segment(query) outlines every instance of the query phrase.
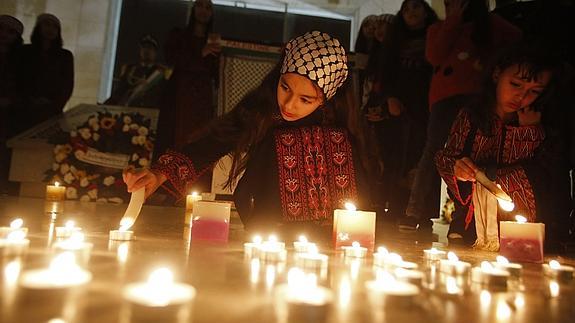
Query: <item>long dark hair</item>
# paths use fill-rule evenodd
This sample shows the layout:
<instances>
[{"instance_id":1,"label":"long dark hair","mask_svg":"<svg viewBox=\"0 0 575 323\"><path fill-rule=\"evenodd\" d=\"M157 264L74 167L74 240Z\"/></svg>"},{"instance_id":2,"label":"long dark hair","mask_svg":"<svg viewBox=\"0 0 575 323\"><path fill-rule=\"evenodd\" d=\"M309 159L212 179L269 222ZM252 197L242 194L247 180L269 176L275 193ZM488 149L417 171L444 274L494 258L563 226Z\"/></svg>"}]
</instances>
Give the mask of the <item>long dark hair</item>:
<instances>
[{"instance_id":1,"label":"long dark hair","mask_svg":"<svg viewBox=\"0 0 575 323\"><path fill-rule=\"evenodd\" d=\"M426 18L424 24L424 28L425 30L432 24L439 20L436 12L434 10L426 1L422 0L404 0L401 5L400 10L397 12L395 20L396 26L397 31L403 32L409 30L409 28L406 23L403 17L403 12L407 3L412 1L420 3L424 8L426 14Z\"/></svg>"},{"instance_id":2,"label":"long dark hair","mask_svg":"<svg viewBox=\"0 0 575 323\"><path fill-rule=\"evenodd\" d=\"M365 26L369 23L374 23L377 16L373 15L368 15L370 16L365 17L362 22L359 29L355 44L355 52L360 53L369 54L370 50L373 45L375 40L373 38L370 40L363 34L363 30Z\"/></svg>"},{"instance_id":3,"label":"long dark hair","mask_svg":"<svg viewBox=\"0 0 575 323\"><path fill-rule=\"evenodd\" d=\"M484 58L494 49L490 46L492 39L492 30L490 20L489 8L486 0L468 0L468 4L463 13L463 22L468 22L473 24L473 29L471 33L471 39L478 50L480 57Z\"/></svg>"},{"instance_id":4,"label":"long dark hair","mask_svg":"<svg viewBox=\"0 0 575 323\"><path fill-rule=\"evenodd\" d=\"M515 45L500 53L489 66L485 71L482 92L471 101L468 109L473 123L486 134L491 134L497 99L496 94L497 83L493 78L494 73L503 71L510 67L516 65L520 68L518 72L523 79L536 79L540 73L547 71L551 72L551 79L543 91L530 106L536 111L543 111L550 103L554 102L554 98L562 70L561 64L555 55L546 50L529 43L524 42Z\"/></svg>"},{"instance_id":5,"label":"long dark hair","mask_svg":"<svg viewBox=\"0 0 575 323\"><path fill-rule=\"evenodd\" d=\"M188 23L188 28L192 28L193 29L195 25L195 15L196 1L194 1L191 10ZM214 16L213 7L213 2L212 4L212 14L207 24L206 29L204 36L205 37L207 38L207 36L213 29Z\"/></svg>"},{"instance_id":6,"label":"long dark hair","mask_svg":"<svg viewBox=\"0 0 575 323\"><path fill-rule=\"evenodd\" d=\"M42 46L43 41L41 31L41 23L36 23L36 24L31 35L31 43L34 47L38 47ZM50 45L51 50L52 49L58 49L63 47L63 40L61 34L61 27L58 26L58 36L54 39Z\"/></svg>"}]
</instances>

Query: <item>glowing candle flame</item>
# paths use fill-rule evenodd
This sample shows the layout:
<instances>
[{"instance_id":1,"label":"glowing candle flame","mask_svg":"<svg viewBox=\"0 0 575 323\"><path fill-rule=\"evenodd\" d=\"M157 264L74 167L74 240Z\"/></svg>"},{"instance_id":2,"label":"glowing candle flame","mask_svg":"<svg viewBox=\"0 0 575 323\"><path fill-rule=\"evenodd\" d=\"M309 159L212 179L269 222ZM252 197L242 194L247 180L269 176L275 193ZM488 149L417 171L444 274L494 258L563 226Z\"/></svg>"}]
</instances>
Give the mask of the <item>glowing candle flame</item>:
<instances>
[{"instance_id":1,"label":"glowing candle flame","mask_svg":"<svg viewBox=\"0 0 575 323\"><path fill-rule=\"evenodd\" d=\"M23 220L20 218L13 220L10 224L10 228L14 230L19 229L21 228L23 224Z\"/></svg>"},{"instance_id":2,"label":"glowing candle flame","mask_svg":"<svg viewBox=\"0 0 575 323\"><path fill-rule=\"evenodd\" d=\"M352 242L352 247L354 248L358 248L360 247L360 243L356 241Z\"/></svg>"},{"instance_id":3,"label":"glowing candle flame","mask_svg":"<svg viewBox=\"0 0 575 323\"><path fill-rule=\"evenodd\" d=\"M196 197L200 195L195 191L190 194L194 197Z\"/></svg>"},{"instance_id":4,"label":"glowing candle flame","mask_svg":"<svg viewBox=\"0 0 575 323\"><path fill-rule=\"evenodd\" d=\"M549 262L549 266L550 268L555 270L560 269L561 265L558 261L554 260L552 260Z\"/></svg>"},{"instance_id":5,"label":"glowing candle flame","mask_svg":"<svg viewBox=\"0 0 575 323\"><path fill-rule=\"evenodd\" d=\"M357 210L356 206L352 203L350 202L346 202L345 204L345 208L349 211L355 211Z\"/></svg>"},{"instance_id":6,"label":"glowing candle flame","mask_svg":"<svg viewBox=\"0 0 575 323\"><path fill-rule=\"evenodd\" d=\"M262 240L262 237L258 235L257 235L253 237L252 242L255 244L261 244Z\"/></svg>"},{"instance_id":7,"label":"glowing candle flame","mask_svg":"<svg viewBox=\"0 0 575 323\"><path fill-rule=\"evenodd\" d=\"M65 227L68 229L73 229L75 226L75 222L71 220L70 220L65 223Z\"/></svg>"},{"instance_id":8,"label":"glowing candle flame","mask_svg":"<svg viewBox=\"0 0 575 323\"><path fill-rule=\"evenodd\" d=\"M515 206L513 202L501 199L498 198L497 200L498 202L500 207L505 211L509 212L513 211L513 210Z\"/></svg>"},{"instance_id":9,"label":"glowing candle flame","mask_svg":"<svg viewBox=\"0 0 575 323\"><path fill-rule=\"evenodd\" d=\"M559 296L560 291L560 287L558 283L556 281L552 281L550 282L549 283L549 287L550 295L551 297L555 297Z\"/></svg>"},{"instance_id":10,"label":"glowing candle flame","mask_svg":"<svg viewBox=\"0 0 575 323\"><path fill-rule=\"evenodd\" d=\"M276 235L272 234L273 235L269 235L268 240L269 242L276 243L278 242L278 239Z\"/></svg>"},{"instance_id":11,"label":"glowing candle flame","mask_svg":"<svg viewBox=\"0 0 575 323\"><path fill-rule=\"evenodd\" d=\"M173 273L167 268L163 267L155 270L149 275L148 280L148 284L149 284L155 287L165 288L168 284L169 285L173 284Z\"/></svg>"},{"instance_id":12,"label":"glowing candle flame","mask_svg":"<svg viewBox=\"0 0 575 323\"><path fill-rule=\"evenodd\" d=\"M481 270L484 272L490 272L494 269L493 268L492 264L487 261L482 261L481 264Z\"/></svg>"},{"instance_id":13,"label":"glowing candle flame","mask_svg":"<svg viewBox=\"0 0 575 323\"><path fill-rule=\"evenodd\" d=\"M459 259L456 255L456 254L452 252L448 252L448 253L447 257L449 261L456 262L460 261L459 260Z\"/></svg>"},{"instance_id":14,"label":"glowing candle flame","mask_svg":"<svg viewBox=\"0 0 575 323\"><path fill-rule=\"evenodd\" d=\"M57 180L54 184L55 187L59 187L60 185L60 184Z\"/></svg>"},{"instance_id":15,"label":"glowing candle flame","mask_svg":"<svg viewBox=\"0 0 575 323\"><path fill-rule=\"evenodd\" d=\"M314 244L312 244L308 247L307 252L310 254L318 254L318 249L316 245Z\"/></svg>"},{"instance_id":16,"label":"glowing candle flame","mask_svg":"<svg viewBox=\"0 0 575 323\"><path fill-rule=\"evenodd\" d=\"M496 262L501 265L505 265L509 264L509 263L508 259L503 256L499 255L496 258Z\"/></svg>"},{"instance_id":17,"label":"glowing candle flame","mask_svg":"<svg viewBox=\"0 0 575 323\"><path fill-rule=\"evenodd\" d=\"M7 240L12 241L20 241L25 239L26 235L26 233L25 232L21 230L16 230L18 231L13 231L8 234L7 236Z\"/></svg>"},{"instance_id":18,"label":"glowing candle flame","mask_svg":"<svg viewBox=\"0 0 575 323\"><path fill-rule=\"evenodd\" d=\"M379 247L378 247L377 251L379 255L388 255L389 253L389 252L385 247L381 246Z\"/></svg>"},{"instance_id":19,"label":"glowing candle flame","mask_svg":"<svg viewBox=\"0 0 575 323\"><path fill-rule=\"evenodd\" d=\"M307 238L303 235L300 235L298 239L298 241L302 243L306 243L308 242Z\"/></svg>"},{"instance_id":20,"label":"glowing candle flame","mask_svg":"<svg viewBox=\"0 0 575 323\"><path fill-rule=\"evenodd\" d=\"M120 226L119 231L125 232L126 231L129 229L130 229L134 222L131 218L123 218L120 223Z\"/></svg>"},{"instance_id":21,"label":"glowing candle flame","mask_svg":"<svg viewBox=\"0 0 575 323\"><path fill-rule=\"evenodd\" d=\"M525 223L527 222L527 218L523 217L525 216L520 215L516 215L515 218L515 220L519 223Z\"/></svg>"}]
</instances>

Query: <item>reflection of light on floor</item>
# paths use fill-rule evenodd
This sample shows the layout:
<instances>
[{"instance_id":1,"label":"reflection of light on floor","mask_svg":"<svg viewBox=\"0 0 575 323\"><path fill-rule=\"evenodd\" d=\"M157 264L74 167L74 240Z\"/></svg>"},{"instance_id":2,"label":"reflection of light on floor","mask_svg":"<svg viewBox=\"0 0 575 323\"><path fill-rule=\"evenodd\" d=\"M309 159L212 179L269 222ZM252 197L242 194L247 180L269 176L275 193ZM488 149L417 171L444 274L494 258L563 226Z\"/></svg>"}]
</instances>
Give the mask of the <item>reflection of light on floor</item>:
<instances>
[{"instance_id":1,"label":"reflection of light on floor","mask_svg":"<svg viewBox=\"0 0 575 323\"><path fill-rule=\"evenodd\" d=\"M266 287L270 290L273 286L275 282L276 274L276 269L274 265L267 265L266 268Z\"/></svg>"},{"instance_id":2,"label":"reflection of light on floor","mask_svg":"<svg viewBox=\"0 0 575 323\"><path fill-rule=\"evenodd\" d=\"M525 305L525 299L523 295L521 294L520 294L516 296L514 302L515 307L519 309L519 308L523 308Z\"/></svg>"},{"instance_id":3,"label":"reflection of light on floor","mask_svg":"<svg viewBox=\"0 0 575 323\"><path fill-rule=\"evenodd\" d=\"M554 281L550 281L552 282L549 282L549 286L550 296L553 297L558 297L560 292L560 287L558 283Z\"/></svg>"},{"instance_id":4,"label":"reflection of light on floor","mask_svg":"<svg viewBox=\"0 0 575 323\"><path fill-rule=\"evenodd\" d=\"M358 279L361 264L361 260L359 259L351 259L350 266L350 275L353 281L354 279L354 281Z\"/></svg>"},{"instance_id":5,"label":"reflection of light on floor","mask_svg":"<svg viewBox=\"0 0 575 323\"><path fill-rule=\"evenodd\" d=\"M461 291L457 283L456 278L452 277L447 277L446 280L446 292L449 294L459 294Z\"/></svg>"},{"instance_id":6,"label":"reflection of light on floor","mask_svg":"<svg viewBox=\"0 0 575 323\"><path fill-rule=\"evenodd\" d=\"M259 283L259 278L260 264L259 259L251 259L250 264L250 281L253 285L257 285L258 281Z\"/></svg>"},{"instance_id":7,"label":"reflection of light on floor","mask_svg":"<svg viewBox=\"0 0 575 323\"><path fill-rule=\"evenodd\" d=\"M117 249L117 259L121 264L125 264L127 261L128 256L129 252L129 244L128 242L124 242L120 244Z\"/></svg>"},{"instance_id":8,"label":"reflection of light on floor","mask_svg":"<svg viewBox=\"0 0 575 323\"><path fill-rule=\"evenodd\" d=\"M4 268L4 280L6 285L9 286L15 285L17 281L20 273L21 268L21 264L19 260L14 260L7 264Z\"/></svg>"},{"instance_id":9,"label":"reflection of light on floor","mask_svg":"<svg viewBox=\"0 0 575 323\"><path fill-rule=\"evenodd\" d=\"M491 301L491 294L490 292L486 290L482 290L480 294L480 303L482 308L484 308L488 309Z\"/></svg>"},{"instance_id":10,"label":"reflection of light on floor","mask_svg":"<svg viewBox=\"0 0 575 323\"><path fill-rule=\"evenodd\" d=\"M342 278L340 282L338 296L339 307L342 309L347 309L351 301L351 286L348 277L344 276Z\"/></svg>"},{"instance_id":11,"label":"reflection of light on floor","mask_svg":"<svg viewBox=\"0 0 575 323\"><path fill-rule=\"evenodd\" d=\"M501 300L497 304L496 313L496 317L498 321L507 321L511 316L511 309L509 306L506 302Z\"/></svg>"}]
</instances>

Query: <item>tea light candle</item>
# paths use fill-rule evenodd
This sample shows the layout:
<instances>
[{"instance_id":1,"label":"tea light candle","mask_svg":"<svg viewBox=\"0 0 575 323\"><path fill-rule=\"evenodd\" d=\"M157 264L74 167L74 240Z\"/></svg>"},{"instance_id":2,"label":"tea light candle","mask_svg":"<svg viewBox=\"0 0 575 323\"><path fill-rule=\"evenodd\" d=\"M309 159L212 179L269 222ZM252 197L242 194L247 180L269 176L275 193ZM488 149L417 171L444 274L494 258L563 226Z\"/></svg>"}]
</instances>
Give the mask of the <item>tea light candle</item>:
<instances>
[{"instance_id":1,"label":"tea light candle","mask_svg":"<svg viewBox=\"0 0 575 323\"><path fill-rule=\"evenodd\" d=\"M135 239L134 232L134 231L127 230L131 227L132 224L124 224L123 226L121 222L120 224L120 228L117 230L111 230L109 233L109 238L110 240L121 241L128 241L133 240Z\"/></svg>"},{"instance_id":2,"label":"tea light candle","mask_svg":"<svg viewBox=\"0 0 575 323\"><path fill-rule=\"evenodd\" d=\"M65 186L61 186L59 182L55 182L54 185L47 185L46 190L46 195L45 199L49 201L61 201L65 199L66 193L66 188Z\"/></svg>"},{"instance_id":3,"label":"tea light candle","mask_svg":"<svg viewBox=\"0 0 575 323\"><path fill-rule=\"evenodd\" d=\"M314 270L318 269L327 268L328 260L328 256L324 254L320 254L316 245L314 244L308 247L306 253L301 253L296 255L296 265L305 269L310 269Z\"/></svg>"},{"instance_id":4,"label":"tea light candle","mask_svg":"<svg viewBox=\"0 0 575 323\"><path fill-rule=\"evenodd\" d=\"M295 252L300 253L304 253L308 252L308 248L309 248L316 245L313 243L308 242L307 238L303 235L301 235L300 237L299 235L298 241L294 241L293 244L293 245Z\"/></svg>"},{"instance_id":5,"label":"tea light candle","mask_svg":"<svg viewBox=\"0 0 575 323\"><path fill-rule=\"evenodd\" d=\"M29 246L30 242L26 237L25 231L21 230L17 230L12 232L7 235L6 239L0 239L0 249L1 253L5 256L15 256L24 254L27 250Z\"/></svg>"},{"instance_id":6,"label":"tea light candle","mask_svg":"<svg viewBox=\"0 0 575 323\"><path fill-rule=\"evenodd\" d=\"M186 199L185 218L185 224L191 224L193 215L194 203L203 199L202 198L197 192L192 192L191 194L187 195Z\"/></svg>"},{"instance_id":7,"label":"tea light candle","mask_svg":"<svg viewBox=\"0 0 575 323\"><path fill-rule=\"evenodd\" d=\"M160 268L153 271L149 276L147 281L128 284L123 290L122 296L129 304L131 314L135 320L144 319L147 321L170 321L183 314L189 316L191 304L196 295L196 291L194 287L188 284L174 282L173 274L168 268Z\"/></svg>"},{"instance_id":8,"label":"tea light candle","mask_svg":"<svg viewBox=\"0 0 575 323\"><path fill-rule=\"evenodd\" d=\"M278 239L276 235L272 234L270 236L269 234L268 240L264 241L262 244L263 246L271 248L284 249L285 249L285 243L281 241L278 241Z\"/></svg>"},{"instance_id":9,"label":"tea light candle","mask_svg":"<svg viewBox=\"0 0 575 323\"><path fill-rule=\"evenodd\" d=\"M287 251L281 247L283 245L277 244L269 244L264 243L259 249L259 259L263 261L278 262L286 260L287 256Z\"/></svg>"},{"instance_id":10,"label":"tea light candle","mask_svg":"<svg viewBox=\"0 0 575 323\"><path fill-rule=\"evenodd\" d=\"M70 252L74 254L78 264L83 267L87 266L89 261L91 252L93 248L93 244L84 241L84 234L78 232L74 232L71 237L65 240L54 243L52 247L54 251L58 253L63 252Z\"/></svg>"},{"instance_id":11,"label":"tea light candle","mask_svg":"<svg viewBox=\"0 0 575 323\"><path fill-rule=\"evenodd\" d=\"M75 226L75 225L74 221L70 220L66 222L65 226L61 227L57 227L55 228L56 232L56 237L59 238L67 238L71 237L73 233L82 231L81 230L81 228Z\"/></svg>"},{"instance_id":12,"label":"tea light candle","mask_svg":"<svg viewBox=\"0 0 575 323\"><path fill-rule=\"evenodd\" d=\"M561 265L558 261L552 260L547 264L543 265L545 275L550 278L555 279L561 282L568 282L573 279L574 271L574 267L565 265Z\"/></svg>"},{"instance_id":13,"label":"tea light candle","mask_svg":"<svg viewBox=\"0 0 575 323\"><path fill-rule=\"evenodd\" d=\"M433 247L434 248L424 250L424 257L425 261L429 264L433 264L437 263L441 260L446 258L447 253L443 250L439 250Z\"/></svg>"},{"instance_id":14,"label":"tea light candle","mask_svg":"<svg viewBox=\"0 0 575 323\"><path fill-rule=\"evenodd\" d=\"M248 257L252 257L257 256L258 253L257 253L262 244L262 240L261 236L257 235L252 239L252 242L248 242L244 243L244 252Z\"/></svg>"},{"instance_id":15,"label":"tea light candle","mask_svg":"<svg viewBox=\"0 0 575 323\"><path fill-rule=\"evenodd\" d=\"M389 251L384 247L381 246L377 248L377 252L373 254L374 260L374 265L383 267L385 264L386 260L390 254Z\"/></svg>"},{"instance_id":16,"label":"tea light candle","mask_svg":"<svg viewBox=\"0 0 575 323\"><path fill-rule=\"evenodd\" d=\"M491 263L487 261L483 261L480 267L476 267L472 269L472 281L480 284L492 289L496 289L503 290L507 289L507 282L510 275L507 271L499 269L493 267Z\"/></svg>"},{"instance_id":17,"label":"tea light candle","mask_svg":"<svg viewBox=\"0 0 575 323\"><path fill-rule=\"evenodd\" d=\"M275 300L276 310L279 321L296 322L326 322L328 316L329 308L333 301L333 292L327 288L317 285L317 276L314 274L305 274L301 269L293 268L288 271L288 280L287 284L278 286L275 291Z\"/></svg>"},{"instance_id":18,"label":"tea light candle","mask_svg":"<svg viewBox=\"0 0 575 323\"><path fill-rule=\"evenodd\" d=\"M541 223L528 223L525 217L518 215L515 221L500 221L500 253L511 261L542 263L544 255L543 251L545 235L545 224Z\"/></svg>"},{"instance_id":19,"label":"tea light candle","mask_svg":"<svg viewBox=\"0 0 575 323\"><path fill-rule=\"evenodd\" d=\"M458 276L468 276L471 266L469 263L461 261L458 258L453 252L448 252L447 259L440 260L440 271L447 275Z\"/></svg>"},{"instance_id":20,"label":"tea light candle","mask_svg":"<svg viewBox=\"0 0 575 323\"><path fill-rule=\"evenodd\" d=\"M333 233L334 245L336 249L340 249L344 246L351 246L353 241L357 241L363 246L370 250L374 250L375 240L375 233L376 213L372 212L358 211L353 203L346 203L346 210L336 209L334 212Z\"/></svg>"},{"instance_id":21,"label":"tea light candle","mask_svg":"<svg viewBox=\"0 0 575 323\"><path fill-rule=\"evenodd\" d=\"M24 272L21 276L19 284L23 288L33 290L49 290L66 289L83 285L91 281L92 277L91 273L81 268L76 264L74 255L69 252L65 252L55 257L51 262L49 267L45 269L32 270Z\"/></svg>"},{"instance_id":22,"label":"tea light candle","mask_svg":"<svg viewBox=\"0 0 575 323\"><path fill-rule=\"evenodd\" d=\"M367 255L367 248L363 247L361 247L360 243L356 241L354 241L351 246L343 246L344 252L346 257L350 257L363 258Z\"/></svg>"},{"instance_id":23,"label":"tea light candle","mask_svg":"<svg viewBox=\"0 0 575 323\"><path fill-rule=\"evenodd\" d=\"M26 236L29 228L23 227L23 220L19 218L17 218L11 222L9 227L4 226L0 227L0 239L6 239L9 234L15 231L20 231L24 232L25 237Z\"/></svg>"},{"instance_id":24,"label":"tea light candle","mask_svg":"<svg viewBox=\"0 0 575 323\"><path fill-rule=\"evenodd\" d=\"M521 278L523 266L522 265L514 263L510 263L507 258L499 255L496 258L496 262L492 262L492 264L495 268L507 271L510 275L511 279L512 278L518 279Z\"/></svg>"},{"instance_id":25,"label":"tea light candle","mask_svg":"<svg viewBox=\"0 0 575 323\"><path fill-rule=\"evenodd\" d=\"M413 305L417 296L419 295L420 291L418 287L409 283L398 281L389 273L385 271L381 271L376 278L376 280L366 282L365 285L368 292L368 297L375 307L379 307L384 306L388 308L405 307L409 307Z\"/></svg>"}]
</instances>

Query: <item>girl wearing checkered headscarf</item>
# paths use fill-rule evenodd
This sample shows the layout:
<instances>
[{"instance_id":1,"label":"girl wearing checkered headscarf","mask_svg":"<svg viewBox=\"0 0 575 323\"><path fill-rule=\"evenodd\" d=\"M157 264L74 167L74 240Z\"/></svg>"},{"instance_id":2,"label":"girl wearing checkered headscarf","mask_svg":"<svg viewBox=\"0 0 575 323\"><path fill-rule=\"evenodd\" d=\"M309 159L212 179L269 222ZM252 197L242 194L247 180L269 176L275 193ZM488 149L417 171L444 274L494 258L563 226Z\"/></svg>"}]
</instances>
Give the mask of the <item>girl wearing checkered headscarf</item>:
<instances>
[{"instance_id":1,"label":"girl wearing checkered headscarf","mask_svg":"<svg viewBox=\"0 0 575 323\"><path fill-rule=\"evenodd\" d=\"M270 228L289 224L294 225L299 223L332 224L333 209L342 207L345 200L351 200L362 205L359 198L368 194L359 194L365 187L356 147L358 137L351 133L353 120L344 113L346 104L342 102L348 98L343 87L348 74L347 57L345 50L338 40L325 33L314 31L292 39L286 46L279 64L265 77L260 86L244 97L234 109L210 125L179 153L171 151L161 156L151 170L126 172L125 179L130 191L146 186L148 196L160 186L176 194L185 194L196 179L205 171L210 171L218 159L229 154L233 159L227 183L231 189L237 181L234 193L234 199L241 218L248 229L264 226Z\"/></svg>"}]
</instances>

